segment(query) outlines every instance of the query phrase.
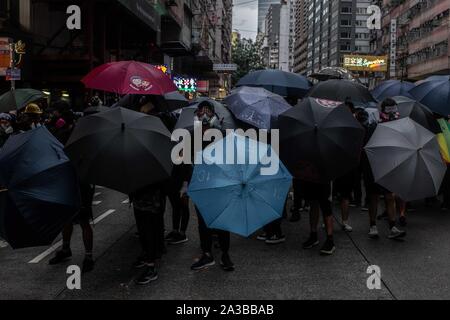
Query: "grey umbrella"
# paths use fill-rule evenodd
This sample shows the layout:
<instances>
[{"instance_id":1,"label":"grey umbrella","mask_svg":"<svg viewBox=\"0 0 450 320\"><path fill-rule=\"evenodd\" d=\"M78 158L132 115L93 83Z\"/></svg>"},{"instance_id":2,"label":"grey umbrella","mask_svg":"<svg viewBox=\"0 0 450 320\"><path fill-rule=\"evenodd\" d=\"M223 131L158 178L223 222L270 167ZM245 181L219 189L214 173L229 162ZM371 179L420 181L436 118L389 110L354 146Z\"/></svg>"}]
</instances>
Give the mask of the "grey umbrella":
<instances>
[{"instance_id":1,"label":"grey umbrella","mask_svg":"<svg viewBox=\"0 0 450 320\"><path fill-rule=\"evenodd\" d=\"M278 127L278 116L291 108L284 98L263 88L255 88L243 86L233 91L224 101L235 117L244 122L260 129L270 129Z\"/></svg>"},{"instance_id":2,"label":"grey umbrella","mask_svg":"<svg viewBox=\"0 0 450 320\"><path fill-rule=\"evenodd\" d=\"M440 154L438 142L434 134L409 118L405 118L400 120L384 123L379 125L365 148L367 154L371 165L373 174L376 182L387 189L393 192L406 201L411 201L434 196L438 193L441 184L446 171L446 166L443 161Z\"/></svg>"}]
</instances>

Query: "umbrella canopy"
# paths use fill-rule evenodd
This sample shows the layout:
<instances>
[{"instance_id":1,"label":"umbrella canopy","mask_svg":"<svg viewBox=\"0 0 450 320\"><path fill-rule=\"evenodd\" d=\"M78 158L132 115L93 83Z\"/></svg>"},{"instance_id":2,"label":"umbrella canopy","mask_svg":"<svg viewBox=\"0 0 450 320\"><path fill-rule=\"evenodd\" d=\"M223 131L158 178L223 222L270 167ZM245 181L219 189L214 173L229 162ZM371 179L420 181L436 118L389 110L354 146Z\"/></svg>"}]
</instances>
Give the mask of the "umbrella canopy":
<instances>
[{"instance_id":1,"label":"umbrella canopy","mask_svg":"<svg viewBox=\"0 0 450 320\"><path fill-rule=\"evenodd\" d=\"M83 78L82 81L87 88L95 89L120 94L163 95L177 90L176 86L170 78L160 70L151 65L140 62L132 61L121 61L119 62L113 62L102 65L96 68Z\"/></svg>"},{"instance_id":2,"label":"umbrella canopy","mask_svg":"<svg viewBox=\"0 0 450 320\"><path fill-rule=\"evenodd\" d=\"M194 121L195 113L201 103L196 103L180 110L180 115L176 125L174 129L185 129L190 131L194 131ZM222 127L224 130L229 129L236 129L237 127L236 121L230 111L224 106L217 102L212 103L213 107L214 105L215 112L219 120L222 124Z\"/></svg>"},{"instance_id":3,"label":"umbrella canopy","mask_svg":"<svg viewBox=\"0 0 450 320\"><path fill-rule=\"evenodd\" d=\"M410 94L418 101L426 106L432 111L441 115L446 116L450 115L450 80L445 80L441 81L427 81L417 86L410 91Z\"/></svg>"},{"instance_id":4,"label":"umbrella canopy","mask_svg":"<svg viewBox=\"0 0 450 320\"><path fill-rule=\"evenodd\" d=\"M346 69L345 68L337 67L328 67L321 69L319 72L311 74L310 77L316 79L320 81L326 81L332 79L341 79L345 80L358 81L359 83L359 80L355 78L353 74Z\"/></svg>"},{"instance_id":5,"label":"umbrella canopy","mask_svg":"<svg viewBox=\"0 0 450 320\"><path fill-rule=\"evenodd\" d=\"M80 197L76 173L73 166L63 151L63 146L42 126L37 129L13 136L8 140L0 152L0 189L4 189L0 193L0 235L15 249L30 247L50 245L62 230L65 224L69 223L80 207Z\"/></svg>"},{"instance_id":6,"label":"umbrella canopy","mask_svg":"<svg viewBox=\"0 0 450 320\"><path fill-rule=\"evenodd\" d=\"M381 83L375 88L371 92L374 98L379 101L382 101L387 98L391 98L395 96L404 96L409 98L413 98L409 93L410 90L416 86L413 83L404 81L396 80L388 80Z\"/></svg>"},{"instance_id":7,"label":"umbrella canopy","mask_svg":"<svg viewBox=\"0 0 450 320\"><path fill-rule=\"evenodd\" d=\"M449 81L450 79L450 75L433 75L435 76L431 76L423 80L418 81L414 84L419 85L422 83L429 81Z\"/></svg>"},{"instance_id":8,"label":"umbrella canopy","mask_svg":"<svg viewBox=\"0 0 450 320\"><path fill-rule=\"evenodd\" d=\"M284 97L295 98L303 98L307 93L311 87L311 84L306 77L293 73L277 70L261 70L250 73L244 77L238 82L237 87L245 86L254 87L260 87Z\"/></svg>"},{"instance_id":9,"label":"umbrella canopy","mask_svg":"<svg viewBox=\"0 0 450 320\"><path fill-rule=\"evenodd\" d=\"M435 196L438 192L446 171L446 167L440 155L438 142L434 134L409 118L406 118L398 120L379 124L373 135L365 148L370 162L375 181L377 183L396 194L405 201L411 201Z\"/></svg>"},{"instance_id":10,"label":"umbrella canopy","mask_svg":"<svg viewBox=\"0 0 450 320\"><path fill-rule=\"evenodd\" d=\"M40 91L32 89L17 89L15 90L11 90L3 94L0 98L0 112L8 112L14 110L19 110L25 108L28 104L36 101L40 99L45 98L44 94Z\"/></svg>"},{"instance_id":11,"label":"umbrella canopy","mask_svg":"<svg viewBox=\"0 0 450 320\"><path fill-rule=\"evenodd\" d=\"M433 114L432 111L422 104L414 100L412 100L407 98L401 97L393 97L393 100L397 102L398 107L400 115L400 118L410 118L435 134L441 133L442 131L439 124Z\"/></svg>"},{"instance_id":12,"label":"umbrella canopy","mask_svg":"<svg viewBox=\"0 0 450 320\"><path fill-rule=\"evenodd\" d=\"M278 125L278 116L284 112L291 108L284 98L263 88L240 87L224 100L227 106L235 116L235 117L244 122L260 129L267 129L276 128Z\"/></svg>"},{"instance_id":13,"label":"umbrella canopy","mask_svg":"<svg viewBox=\"0 0 450 320\"><path fill-rule=\"evenodd\" d=\"M280 154L283 162L294 176L311 182L328 182L346 174L358 165L363 144L363 140L365 131L347 108L339 103L334 101L307 98L280 116Z\"/></svg>"},{"instance_id":14,"label":"umbrella canopy","mask_svg":"<svg viewBox=\"0 0 450 320\"><path fill-rule=\"evenodd\" d=\"M262 227L273 221L282 217L285 201L293 179L281 162L274 175L262 175L261 168L265 167L260 160L250 164L249 159L254 155L263 155L267 159L267 155L277 159L276 153L270 146L245 137L234 134L229 134L223 139L204 149L204 164L196 165L190 185L188 194L197 206L208 227L228 231L247 237ZM244 164L221 164L214 160L217 150L222 148L226 151L231 144L234 149L234 163L244 163ZM223 157L219 157L224 163L227 156L225 151Z\"/></svg>"},{"instance_id":15,"label":"umbrella canopy","mask_svg":"<svg viewBox=\"0 0 450 320\"><path fill-rule=\"evenodd\" d=\"M348 97L355 105L359 105L368 106L371 104L376 102L373 98L369 90L364 86L355 82L348 80L326 80L328 81L321 82L314 86L309 93L310 97L323 99L336 101L345 102Z\"/></svg>"},{"instance_id":16,"label":"umbrella canopy","mask_svg":"<svg viewBox=\"0 0 450 320\"><path fill-rule=\"evenodd\" d=\"M162 96L155 96L155 98L162 107L167 111L173 111L178 109L183 108L189 105L189 101L181 94L177 91L167 93ZM118 107L122 107L129 108L134 110L138 109L139 102L142 96L140 95L128 94L123 97L116 103L112 106L113 108Z\"/></svg>"},{"instance_id":17,"label":"umbrella canopy","mask_svg":"<svg viewBox=\"0 0 450 320\"><path fill-rule=\"evenodd\" d=\"M93 184L103 186L128 194L148 185L165 180L171 175L172 168L171 153L172 148L171 135L160 119L127 109L121 108L115 108L110 111L99 113L80 119L66 146L66 152L78 169L82 179Z\"/></svg>"},{"instance_id":18,"label":"umbrella canopy","mask_svg":"<svg viewBox=\"0 0 450 320\"><path fill-rule=\"evenodd\" d=\"M110 111L111 109L109 107L101 106L96 106L92 107L89 107L84 110L84 115L90 115L102 112Z\"/></svg>"}]
</instances>

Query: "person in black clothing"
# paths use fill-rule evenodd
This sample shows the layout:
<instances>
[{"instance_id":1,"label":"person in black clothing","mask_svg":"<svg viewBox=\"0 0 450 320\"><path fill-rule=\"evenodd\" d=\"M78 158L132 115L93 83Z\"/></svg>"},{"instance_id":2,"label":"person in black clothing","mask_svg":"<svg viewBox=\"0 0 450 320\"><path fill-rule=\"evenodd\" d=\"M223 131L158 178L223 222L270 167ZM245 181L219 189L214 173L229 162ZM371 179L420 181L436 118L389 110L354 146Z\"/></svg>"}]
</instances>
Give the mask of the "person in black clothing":
<instances>
[{"instance_id":1,"label":"person in black clothing","mask_svg":"<svg viewBox=\"0 0 450 320\"><path fill-rule=\"evenodd\" d=\"M137 228L142 249L142 255L139 256L134 266L137 268L145 268L135 281L138 285L145 285L158 279L158 275L156 265L157 260L162 258L164 251L164 215L166 204L166 196L163 191L164 187L164 183L158 183L143 188L130 195L130 200L133 205Z\"/></svg>"},{"instance_id":2,"label":"person in black clothing","mask_svg":"<svg viewBox=\"0 0 450 320\"><path fill-rule=\"evenodd\" d=\"M226 271L234 271L234 265L229 256L230 242L230 233L226 231L209 229L206 224L198 208L195 208L197 213L199 233L202 253L202 255L191 267L191 269L197 271L215 265L215 261L212 253L213 237L213 233L217 234L221 251L222 251L221 264L222 268ZM204 132L209 129L214 128L219 129L221 128L221 124L215 112L214 106L207 101L200 103L195 115L195 120L201 122L203 131ZM203 149L207 147L208 143L204 142Z\"/></svg>"},{"instance_id":3,"label":"person in black clothing","mask_svg":"<svg viewBox=\"0 0 450 320\"><path fill-rule=\"evenodd\" d=\"M71 240L73 232L73 224L79 224L82 230L82 234L85 251L85 257L83 263L82 270L83 274L92 271L95 264L93 257L93 247L94 237L91 222L93 219L93 215L92 204L95 192L95 187L88 182L80 181L80 193L82 206L77 216L69 223L65 226L62 232L63 244L62 249L56 253L55 257L49 261L49 265L55 265L63 262L72 257L71 244ZM66 144L74 128L74 118L69 109L65 113L65 117L62 116L57 118L56 122L50 122L46 125L56 138L64 145Z\"/></svg>"},{"instance_id":4,"label":"person in black clothing","mask_svg":"<svg viewBox=\"0 0 450 320\"><path fill-rule=\"evenodd\" d=\"M332 255L336 249L333 236L333 218L331 198L331 182L325 183L318 183L306 181L302 181L305 191L305 197L310 203L310 237L304 242L303 247L305 249L310 249L318 245L319 245L318 234L318 228L320 211L322 211L324 221L326 229L327 238L320 252L323 255Z\"/></svg>"},{"instance_id":5,"label":"person in black clothing","mask_svg":"<svg viewBox=\"0 0 450 320\"><path fill-rule=\"evenodd\" d=\"M364 180L366 192L369 197L369 219L370 225L369 234L369 238L376 239L379 237L376 221L378 208L378 203L380 195L384 194L389 224L390 232L388 236L389 239L398 239L406 236L406 232L397 228L396 225L396 214L395 195L390 191L376 183L373 174L367 154L363 151L362 162ZM384 122L393 121L399 118L399 115L397 105L395 101L387 97L382 103L381 108L381 121ZM376 129L376 124L368 126L366 130L365 145L369 141Z\"/></svg>"}]
</instances>

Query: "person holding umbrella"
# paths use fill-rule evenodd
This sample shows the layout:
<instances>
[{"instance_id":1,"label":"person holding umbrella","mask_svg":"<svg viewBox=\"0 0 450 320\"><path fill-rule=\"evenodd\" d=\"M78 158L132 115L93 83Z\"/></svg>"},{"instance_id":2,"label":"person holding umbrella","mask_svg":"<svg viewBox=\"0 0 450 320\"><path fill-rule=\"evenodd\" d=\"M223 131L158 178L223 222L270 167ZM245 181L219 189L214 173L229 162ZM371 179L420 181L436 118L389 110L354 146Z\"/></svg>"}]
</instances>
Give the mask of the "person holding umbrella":
<instances>
[{"instance_id":1,"label":"person holding umbrella","mask_svg":"<svg viewBox=\"0 0 450 320\"><path fill-rule=\"evenodd\" d=\"M198 222L198 227L202 253L201 257L191 266L191 269L195 271L201 270L216 264L212 254L213 234L215 232L218 236L220 248L222 252L221 265L225 271L234 271L235 267L229 256L230 240L230 233L222 230L213 230L208 228L207 225L198 208L195 208L197 214ZM215 113L215 109L213 105L207 101L203 101L199 105L193 120L201 122L203 132L209 129L215 128L220 130L222 127L221 123ZM203 150L211 143L203 142ZM185 193L181 196L186 196L187 190L186 188Z\"/></svg>"},{"instance_id":2,"label":"person holding umbrella","mask_svg":"<svg viewBox=\"0 0 450 320\"><path fill-rule=\"evenodd\" d=\"M378 203L380 195L384 195L389 223L390 232L388 236L389 239L398 239L406 236L406 232L397 228L396 225L396 216L395 195L390 191L376 183L374 177L368 158L366 153L363 153L362 165L366 191L369 195L369 221L370 223L369 238L373 239L377 239L379 236L376 222L377 218ZM400 115L398 111L397 104L393 99L387 98L382 103L380 117L382 122L394 121L399 119ZM369 141L377 126L373 125L367 130L366 141Z\"/></svg>"},{"instance_id":3,"label":"person holding umbrella","mask_svg":"<svg viewBox=\"0 0 450 320\"><path fill-rule=\"evenodd\" d=\"M137 260L134 265L137 268L145 268L135 281L139 285L146 285L158 279L158 275L156 263L166 251L164 243L164 214L166 206L166 181L162 181L139 189L130 195L130 201L133 205L137 229L143 253ZM141 105L140 112L149 115L155 115L157 112L157 106L150 100L146 100L144 105Z\"/></svg>"},{"instance_id":4,"label":"person holding umbrella","mask_svg":"<svg viewBox=\"0 0 450 320\"><path fill-rule=\"evenodd\" d=\"M15 132L14 131L12 124L12 116L6 113L1 113L0 116L0 148L2 147L9 137L11 135Z\"/></svg>"}]
</instances>

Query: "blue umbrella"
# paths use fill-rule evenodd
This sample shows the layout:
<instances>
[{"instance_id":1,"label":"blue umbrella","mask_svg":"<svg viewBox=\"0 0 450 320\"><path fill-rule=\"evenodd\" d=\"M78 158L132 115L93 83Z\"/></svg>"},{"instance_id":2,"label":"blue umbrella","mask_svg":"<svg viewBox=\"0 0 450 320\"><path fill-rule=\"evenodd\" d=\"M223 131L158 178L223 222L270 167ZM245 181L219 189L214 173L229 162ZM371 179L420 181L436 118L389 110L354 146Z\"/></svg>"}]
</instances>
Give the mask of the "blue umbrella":
<instances>
[{"instance_id":1,"label":"blue umbrella","mask_svg":"<svg viewBox=\"0 0 450 320\"><path fill-rule=\"evenodd\" d=\"M446 81L450 80L450 75L433 75L435 76L431 76L423 80L420 80L415 83L416 86L421 84L425 82L432 81Z\"/></svg>"},{"instance_id":2,"label":"blue umbrella","mask_svg":"<svg viewBox=\"0 0 450 320\"><path fill-rule=\"evenodd\" d=\"M396 80L388 80L383 82L376 87L371 92L374 98L379 101L382 101L387 98L391 98L395 96L403 96L411 98L413 97L409 93L410 90L416 86L413 83L404 81Z\"/></svg>"},{"instance_id":3,"label":"blue umbrella","mask_svg":"<svg viewBox=\"0 0 450 320\"><path fill-rule=\"evenodd\" d=\"M284 97L295 98L299 99L304 97L312 86L312 85L307 78L301 75L280 70L261 70L250 73L242 78L238 83L237 87L245 86L256 87L261 87L272 92L280 95Z\"/></svg>"},{"instance_id":4,"label":"blue umbrella","mask_svg":"<svg viewBox=\"0 0 450 320\"><path fill-rule=\"evenodd\" d=\"M0 234L14 249L30 247L50 245L61 231L66 223L70 222L80 207L80 198L76 171L63 151L63 146L43 127L11 137L0 151Z\"/></svg>"},{"instance_id":5,"label":"blue umbrella","mask_svg":"<svg viewBox=\"0 0 450 320\"><path fill-rule=\"evenodd\" d=\"M260 129L269 129L277 127L278 120L278 116L291 108L284 98L262 88L253 88L244 86L237 89L229 96L224 101L235 117L244 122Z\"/></svg>"},{"instance_id":6,"label":"blue umbrella","mask_svg":"<svg viewBox=\"0 0 450 320\"><path fill-rule=\"evenodd\" d=\"M272 156L274 161L278 161L278 157L270 146L245 137L234 134L229 134L223 139L204 149L204 163L195 166L188 193L196 205L209 228L218 229L228 231L247 237L262 227L275 220L281 218L286 198L293 179L284 166L280 161L273 175L262 175L261 168L266 167L259 161L250 162L251 157L259 154ZM227 156L227 151L220 157L218 152L222 147L225 151L227 146L233 145L233 155L228 157L234 159L234 163L246 163L244 164L219 164L212 161L215 157L224 160ZM197 160L202 155L198 153Z\"/></svg>"},{"instance_id":7,"label":"blue umbrella","mask_svg":"<svg viewBox=\"0 0 450 320\"><path fill-rule=\"evenodd\" d=\"M443 80L439 81L427 81L422 83L411 90L410 93L415 99L426 106L432 111L441 115L446 116L450 115L450 80Z\"/></svg>"}]
</instances>

